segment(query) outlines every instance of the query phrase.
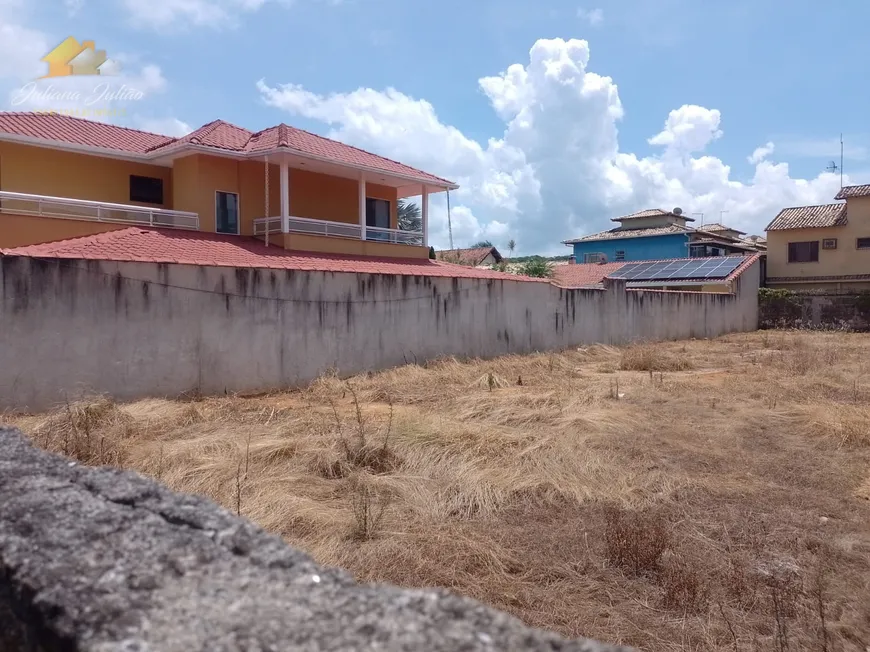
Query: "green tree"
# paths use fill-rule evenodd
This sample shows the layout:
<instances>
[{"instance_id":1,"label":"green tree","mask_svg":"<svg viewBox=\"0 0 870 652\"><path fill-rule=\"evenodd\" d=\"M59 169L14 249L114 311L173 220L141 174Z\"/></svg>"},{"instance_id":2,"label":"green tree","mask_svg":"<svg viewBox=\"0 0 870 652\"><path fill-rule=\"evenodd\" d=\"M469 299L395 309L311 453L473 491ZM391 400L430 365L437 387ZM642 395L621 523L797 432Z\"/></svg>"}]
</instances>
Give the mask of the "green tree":
<instances>
[{"instance_id":1,"label":"green tree","mask_svg":"<svg viewBox=\"0 0 870 652\"><path fill-rule=\"evenodd\" d=\"M492 242L487 240L482 240L470 246L470 248L474 249L479 248L489 248L493 247Z\"/></svg>"},{"instance_id":2,"label":"green tree","mask_svg":"<svg viewBox=\"0 0 870 652\"><path fill-rule=\"evenodd\" d=\"M522 264L519 268L518 273L525 276L540 278L549 278L553 276L553 266L550 262L543 259L532 259Z\"/></svg>"},{"instance_id":3,"label":"green tree","mask_svg":"<svg viewBox=\"0 0 870 652\"><path fill-rule=\"evenodd\" d=\"M430 246L429 249L429 259L436 259L436 253L434 247Z\"/></svg>"},{"instance_id":4,"label":"green tree","mask_svg":"<svg viewBox=\"0 0 870 652\"><path fill-rule=\"evenodd\" d=\"M507 246L509 253L509 257L512 258L514 252L516 247L516 243L514 239L512 238L508 241Z\"/></svg>"},{"instance_id":5,"label":"green tree","mask_svg":"<svg viewBox=\"0 0 870 652\"><path fill-rule=\"evenodd\" d=\"M398 220L398 228L401 230L418 232L422 231L422 212L420 207L416 204L399 198L397 206Z\"/></svg>"}]
</instances>

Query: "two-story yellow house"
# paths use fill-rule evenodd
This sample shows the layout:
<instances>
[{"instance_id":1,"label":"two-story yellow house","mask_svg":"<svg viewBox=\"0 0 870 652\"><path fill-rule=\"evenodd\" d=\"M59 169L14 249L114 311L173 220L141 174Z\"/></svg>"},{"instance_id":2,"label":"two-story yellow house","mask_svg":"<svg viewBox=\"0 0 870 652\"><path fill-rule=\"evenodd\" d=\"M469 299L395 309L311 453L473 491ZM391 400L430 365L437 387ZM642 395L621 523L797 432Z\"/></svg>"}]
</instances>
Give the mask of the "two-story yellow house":
<instances>
[{"instance_id":1,"label":"two-story yellow house","mask_svg":"<svg viewBox=\"0 0 870 652\"><path fill-rule=\"evenodd\" d=\"M870 185L844 186L835 198L841 202L825 205L784 208L767 227L767 282L768 286L802 290L847 291L870 289Z\"/></svg>"},{"instance_id":2,"label":"two-story yellow house","mask_svg":"<svg viewBox=\"0 0 870 652\"><path fill-rule=\"evenodd\" d=\"M254 236L272 245L297 251L402 258L428 258L429 194L457 189L454 183L381 156L283 124L256 133L218 119L179 139L56 114L0 112L0 248L11 248L84 236L135 226L181 229L237 236ZM397 201L410 196L420 197L423 227L418 231L398 230Z\"/></svg>"}]
</instances>

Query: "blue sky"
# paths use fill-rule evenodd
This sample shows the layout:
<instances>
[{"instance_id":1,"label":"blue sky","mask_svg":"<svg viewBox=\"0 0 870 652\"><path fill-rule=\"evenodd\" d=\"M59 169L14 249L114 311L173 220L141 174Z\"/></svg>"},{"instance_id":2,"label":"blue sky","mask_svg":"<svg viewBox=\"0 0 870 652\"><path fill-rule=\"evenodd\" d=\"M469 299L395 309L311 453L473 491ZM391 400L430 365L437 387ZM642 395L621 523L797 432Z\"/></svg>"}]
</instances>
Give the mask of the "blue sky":
<instances>
[{"instance_id":1,"label":"blue sky","mask_svg":"<svg viewBox=\"0 0 870 652\"><path fill-rule=\"evenodd\" d=\"M144 89L143 100L125 105L126 115L112 119L136 127L179 133L219 117L255 130L283 121L344 140L461 182L454 204L454 230L462 241L488 236L498 244L514 236L523 251L563 252L559 240L610 227L608 217L643 208L677 206L730 222L756 233L785 205L830 202L840 179L822 172L830 159L839 157L838 133L845 133L847 181L870 181L870 137L865 118L870 45L865 34L870 5L856 0L841 0L828 6L808 1L593 0L581 3L563 0L444 0L438 3L395 0L56 0L0 0L0 84L10 110L40 107L11 105L16 90L42 72L38 58L68 35L94 40L122 65L124 83ZM446 210L439 199L432 208L436 242L445 243Z\"/></svg>"}]
</instances>

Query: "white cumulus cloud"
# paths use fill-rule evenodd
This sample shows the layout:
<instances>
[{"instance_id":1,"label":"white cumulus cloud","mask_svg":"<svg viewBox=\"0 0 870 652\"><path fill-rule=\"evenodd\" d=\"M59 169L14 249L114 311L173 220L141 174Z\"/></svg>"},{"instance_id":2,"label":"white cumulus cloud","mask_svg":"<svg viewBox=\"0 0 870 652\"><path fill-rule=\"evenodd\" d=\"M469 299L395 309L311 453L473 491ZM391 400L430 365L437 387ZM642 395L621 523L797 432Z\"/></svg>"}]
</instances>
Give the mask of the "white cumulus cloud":
<instances>
[{"instance_id":1,"label":"white cumulus cloud","mask_svg":"<svg viewBox=\"0 0 870 652\"><path fill-rule=\"evenodd\" d=\"M134 122L134 126L139 129L150 132L167 136L180 137L189 134L193 129L189 124L175 117L163 118L156 118L138 117Z\"/></svg>"},{"instance_id":2,"label":"white cumulus cloud","mask_svg":"<svg viewBox=\"0 0 870 652\"><path fill-rule=\"evenodd\" d=\"M737 180L725 162L704 152L712 142L725 136L719 110L686 103L668 114L661 131L648 139L660 151L645 157L619 150L618 127L624 113L615 81L589 70L590 50L584 40L541 39L531 47L528 62L510 65L501 73L480 79L478 84L504 125L503 132L481 143L456 128L441 121L433 104L391 88L380 90L361 88L350 92L321 95L294 84L271 85L261 80L257 86L265 103L294 115L319 120L330 126L327 135L457 181L462 188L453 194L453 232L457 247L489 235L498 246L514 237L521 252L565 252L559 241L611 227L608 218L644 208L681 206L685 211L715 215L728 210L728 222L741 230L758 233L783 206L829 202L839 188L839 178L825 172L812 179L792 178L787 164L758 159L752 179ZM444 195L435 195L432 213L433 240L436 246L447 246Z\"/></svg>"},{"instance_id":3,"label":"white cumulus cloud","mask_svg":"<svg viewBox=\"0 0 870 652\"><path fill-rule=\"evenodd\" d=\"M774 151L775 147L773 142L767 142L766 144L755 149L751 155L747 159L750 164L756 165L769 157Z\"/></svg>"}]
</instances>

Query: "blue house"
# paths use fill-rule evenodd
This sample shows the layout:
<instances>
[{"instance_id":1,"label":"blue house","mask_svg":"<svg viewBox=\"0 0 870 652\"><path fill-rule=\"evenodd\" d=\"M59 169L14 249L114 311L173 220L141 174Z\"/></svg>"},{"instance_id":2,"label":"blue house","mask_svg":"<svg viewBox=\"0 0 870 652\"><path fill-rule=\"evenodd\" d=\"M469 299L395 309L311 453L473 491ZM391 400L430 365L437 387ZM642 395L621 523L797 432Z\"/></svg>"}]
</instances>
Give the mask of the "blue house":
<instances>
[{"instance_id":1,"label":"blue house","mask_svg":"<svg viewBox=\"0 0 870 652\"><path fill-rule=\"evenodd\" d=\"M652 260L695 257L721 256L739 253L751 253L759 250L751 242L742 238L742 232L717 224L706 225L698 229L687 225L695 220L683 214L681 209L675 208L672 212L659 209L650 209L611 219L620 225L610 230L564 241L565 245L572 246L576 263Z\"/></svg>"}]
</instances>

